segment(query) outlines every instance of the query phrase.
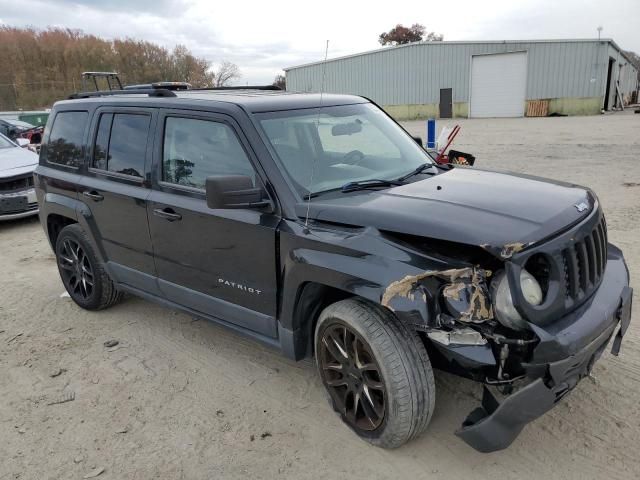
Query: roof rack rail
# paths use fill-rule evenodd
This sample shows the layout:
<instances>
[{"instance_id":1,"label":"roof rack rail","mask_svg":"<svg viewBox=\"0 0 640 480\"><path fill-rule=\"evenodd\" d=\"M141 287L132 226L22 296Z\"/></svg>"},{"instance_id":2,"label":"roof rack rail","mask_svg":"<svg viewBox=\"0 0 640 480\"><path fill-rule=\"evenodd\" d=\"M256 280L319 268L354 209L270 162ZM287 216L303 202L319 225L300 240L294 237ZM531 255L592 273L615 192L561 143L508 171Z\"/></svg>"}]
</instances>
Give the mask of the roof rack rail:
<instances>
[{"instance_id":1,"label":"roof rack rail","mask_svg":"<svg viewBox=\"0 0 640 480\"><path fill-rule=\"evenodd\" d=\"M207 87L193 88L190 90L254 90L275 91L279 91L283 89L275 85L259 85L257 86L231 86L211 87Z\"/></svg>"},{"instance_id":2,"label":"roof rack rail","mask_svg":"<svg viewBox=\"0 0 640 480\"><path fill-rule=\"evenodd\" d=\"M173 91L159 88L141 88L139 89L115 90L92 91L75 93L69 96L68 99L79 99L97 97L123 95L147 94L150 97L175 97L177 96Z\"/></svg>"},{"instance_id":3,"label":"roof rack rail","mask_svg":"<svg viewBox=\"0 0 640 480\"><path fill-rule=\"evenodd\" d=\"M174 90L187 90L191 89L191 84L187 82L164 81L160 82L156 82L144 84L127 85L122 88L125 90L148 88Z\"/></svg>"}]
</instances>

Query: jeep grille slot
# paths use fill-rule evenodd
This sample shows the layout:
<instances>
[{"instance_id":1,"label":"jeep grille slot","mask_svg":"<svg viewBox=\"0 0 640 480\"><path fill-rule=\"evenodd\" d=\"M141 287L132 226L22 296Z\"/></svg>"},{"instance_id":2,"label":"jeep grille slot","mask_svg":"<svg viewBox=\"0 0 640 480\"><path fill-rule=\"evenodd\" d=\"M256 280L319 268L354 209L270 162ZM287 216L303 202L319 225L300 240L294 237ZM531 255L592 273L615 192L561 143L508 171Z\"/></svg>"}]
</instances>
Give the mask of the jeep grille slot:
<instances>
[{"instance_id":1,"label":"jeep grille slot","mask_svg":"<svg viewBox=\"0 0 640 480\"><path fill-rule=\"evenodd\" d=\"M601 220L590 233L567 247L562 252L565 280L567 307L592 294L599 285L606 267L607 247L607 238L606 223L603 215Z\"/></svg>"}]
</instances>

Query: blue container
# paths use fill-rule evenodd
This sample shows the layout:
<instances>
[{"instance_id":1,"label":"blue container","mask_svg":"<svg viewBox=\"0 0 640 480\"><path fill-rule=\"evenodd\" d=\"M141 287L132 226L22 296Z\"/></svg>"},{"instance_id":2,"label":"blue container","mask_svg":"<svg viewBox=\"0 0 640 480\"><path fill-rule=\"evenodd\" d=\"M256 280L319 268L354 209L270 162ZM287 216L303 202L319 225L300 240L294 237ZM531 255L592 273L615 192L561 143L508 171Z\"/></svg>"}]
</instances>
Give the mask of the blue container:
<instances>
[{"instance_id":1,"label":"blue container","mask_svg":"<svg viewBox=\"0 0 640 480\"><path fill-rule=\"evenodd\" d=\"M436 120L432 118L427 120L427 149L436 149Z\"/></svg>"}]
</instances>

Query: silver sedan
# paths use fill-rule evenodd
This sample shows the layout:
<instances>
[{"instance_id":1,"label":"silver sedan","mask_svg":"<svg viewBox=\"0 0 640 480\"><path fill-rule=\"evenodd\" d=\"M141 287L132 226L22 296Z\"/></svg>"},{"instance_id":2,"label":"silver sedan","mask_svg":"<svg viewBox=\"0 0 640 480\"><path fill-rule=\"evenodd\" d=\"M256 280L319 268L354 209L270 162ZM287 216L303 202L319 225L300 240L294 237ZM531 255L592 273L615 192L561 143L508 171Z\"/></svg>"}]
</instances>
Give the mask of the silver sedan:
<instances>
[{"instance_id":1,"label":"silver sedan","mask_svg":"<svg viewBox=\"0 0 640 480\"><path fill-rule=\"evenodd\" d=\"M38 163L38 155L26 148L23 148L19 145L0 133L0 221L20 218L38 214L38 206L34 186L33 173Z\"/></svg>"}]
</instances>

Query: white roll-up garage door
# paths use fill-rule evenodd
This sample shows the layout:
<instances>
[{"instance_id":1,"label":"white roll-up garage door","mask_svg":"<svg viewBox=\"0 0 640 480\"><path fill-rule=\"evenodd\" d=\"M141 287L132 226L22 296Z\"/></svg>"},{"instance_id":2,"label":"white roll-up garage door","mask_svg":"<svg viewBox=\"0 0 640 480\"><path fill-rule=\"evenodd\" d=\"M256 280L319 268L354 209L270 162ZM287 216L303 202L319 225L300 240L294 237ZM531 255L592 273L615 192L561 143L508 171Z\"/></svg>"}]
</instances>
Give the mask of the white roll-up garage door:
<instances>
[{"instance_id":1,"label":"white roll-up garage door","mask_svg":"<svg viewBox=\"0 0 640 480\"><path fill-rule=\"evenodd\" d=\"M500 54L478 55L472 58L470 116L475 118L488 117L520 117L524 115L526 88L527 66L527 58L526 51Z\"/></svg>"}]
</instances>

